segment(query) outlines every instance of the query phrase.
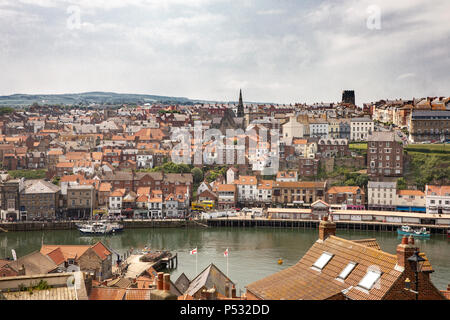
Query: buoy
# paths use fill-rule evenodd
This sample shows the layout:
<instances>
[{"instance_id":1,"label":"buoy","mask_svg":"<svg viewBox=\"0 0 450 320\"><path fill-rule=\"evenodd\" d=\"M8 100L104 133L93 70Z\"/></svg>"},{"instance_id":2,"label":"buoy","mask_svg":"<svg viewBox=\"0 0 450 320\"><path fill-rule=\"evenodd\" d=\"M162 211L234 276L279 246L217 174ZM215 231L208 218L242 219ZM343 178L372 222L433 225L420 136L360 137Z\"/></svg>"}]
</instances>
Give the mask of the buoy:
<instances>
[{"instance_id":1,"label":"buoy","mask_svg":"<svg viewBox=\"0 0 450 320\"><path fill-rule=\"evenodd\" d=\"M281 258L278 260L278 264L281 265L283 264L283 260Z\"/></svg>"}]
</instances>

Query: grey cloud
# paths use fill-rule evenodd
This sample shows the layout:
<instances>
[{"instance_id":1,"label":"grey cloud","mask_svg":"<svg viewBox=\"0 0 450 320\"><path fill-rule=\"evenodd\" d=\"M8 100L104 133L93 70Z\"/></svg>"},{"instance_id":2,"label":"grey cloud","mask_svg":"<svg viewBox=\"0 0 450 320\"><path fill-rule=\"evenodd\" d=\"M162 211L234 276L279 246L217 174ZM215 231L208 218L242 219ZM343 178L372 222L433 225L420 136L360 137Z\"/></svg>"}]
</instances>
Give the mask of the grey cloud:
<instances>
[{"instance_id":1,"label":"grey cloud","mask_svg":"<svg viewBox=\"0 0 450 320\"><path fill-rule=\"evenodd\" d=\"M450 9L449 1L403 0L395 1L381 0L305 1L283 0L237 1L209 0L129 0L60 1L52 0L4 0L0 5L0 66L3 71L0 80L0 94L25 93L51 93L99 90L136 93L147 93L233 101L239 87L243 87L246 99L254 101L293 102L338 101L342 89L356 89L358 104L376 99L432 95L447 95L450 82L445 70L449 69L450 25L445 16ZM377 5L381 8L382 30L369 30L366 26L368 5ZM76 4L81 8L81 28L73 31L67 28L67 7Z\"/></svg>"}]
</instances>

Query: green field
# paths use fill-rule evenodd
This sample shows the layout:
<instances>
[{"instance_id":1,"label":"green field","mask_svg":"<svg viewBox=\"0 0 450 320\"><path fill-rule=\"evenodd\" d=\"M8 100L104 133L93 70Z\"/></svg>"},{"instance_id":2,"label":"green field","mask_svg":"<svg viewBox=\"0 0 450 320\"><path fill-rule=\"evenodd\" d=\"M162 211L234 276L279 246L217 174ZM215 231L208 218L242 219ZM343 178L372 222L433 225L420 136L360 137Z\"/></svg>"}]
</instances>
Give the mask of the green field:
<instances>
[{"instance_id":1,"label":"green field","mask_svg":"<svg viewBox=\"0 0 450 320\"><path fill-rule=\"evenodd\" d=\"M410 152L427 153L437 153L441 154L443 153L445 154L450 153L450 148L448 144L413 144L405 146L405 150L406 150Z\"/></svg>"},{"instance_id":2,"label":"green field","mask_svg":"<svg viewBox=\"0 0 450 320\"><path fill-rule=\"evenodd\" d=\"M365 142L363 143L353 143L349 144L349 148L351 149L358 150L367 150L367 148L368 144Z\"/></svg>"}]
</instances>

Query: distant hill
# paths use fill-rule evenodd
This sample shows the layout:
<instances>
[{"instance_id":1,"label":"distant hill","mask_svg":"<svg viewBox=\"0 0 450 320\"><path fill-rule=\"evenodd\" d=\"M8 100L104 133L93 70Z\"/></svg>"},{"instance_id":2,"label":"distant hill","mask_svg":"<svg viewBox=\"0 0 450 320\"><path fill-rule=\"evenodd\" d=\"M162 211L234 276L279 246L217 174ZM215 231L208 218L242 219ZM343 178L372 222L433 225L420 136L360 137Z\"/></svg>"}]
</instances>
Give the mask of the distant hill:
<instances>
[{"instance_id":1,"label":"distant hill","mask_svg":"<svg viewBox=\"0 0 450 320\"><path fill-rule=\"evenodd\" d=\"M207 102L207 101L192 100L184 97L172 97L152 95L136 94L124 94L105 92L87 92L89 93L69 94L45 94L39 95L17 94L6 96L0 96L0 106L26 106L34 103L45 104L56 104L73 105L84 104L84 105L93 103L100 104L141 104L157 102L159 103L188 104L188 103Z\"/></svg>"},{"instance_id":2,"label":"distant hill","mask_svg":"<svg viewBox=\"0 0 450 320\"><path fill-rule=\"evenodd\" d=\"M114 105L123 104L139 104L152 103L177 104L211 103L229 103L227 102L200 100L196 100L183 97L173 97L153 95L137 94L124 94L108 92L86 92L88 93L68 94L41 94L35 95L21 94L17 94L6 96L0 96L0 107L5 106L20 107L32 105L33 103L54 105L58 104L67 105L85 105L93 103L98 104L110 104ZM249 104L254 102L245 102ZM230 102L234 104L238 102Z\"/></svg>"}]
</instances>

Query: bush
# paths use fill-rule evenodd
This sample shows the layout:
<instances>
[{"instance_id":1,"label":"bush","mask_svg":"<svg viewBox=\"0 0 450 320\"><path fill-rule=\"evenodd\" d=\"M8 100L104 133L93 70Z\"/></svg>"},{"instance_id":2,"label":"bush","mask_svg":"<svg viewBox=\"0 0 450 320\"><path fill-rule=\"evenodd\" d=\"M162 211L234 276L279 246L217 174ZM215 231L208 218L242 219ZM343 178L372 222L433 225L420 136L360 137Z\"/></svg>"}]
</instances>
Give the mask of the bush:
<instances>
[{"instance_id":1,"label":"bush","mask_svg":"<svg viewBox=\"0 0 450 320\"><path fill-rule=\"evenodd\" d=\"M194 183L198 183L202 182L204 177L203 172L201 169L197 168L193 168L191 171L191 172L193 175L193 179Z\"/></svg>"}]
</instances>

